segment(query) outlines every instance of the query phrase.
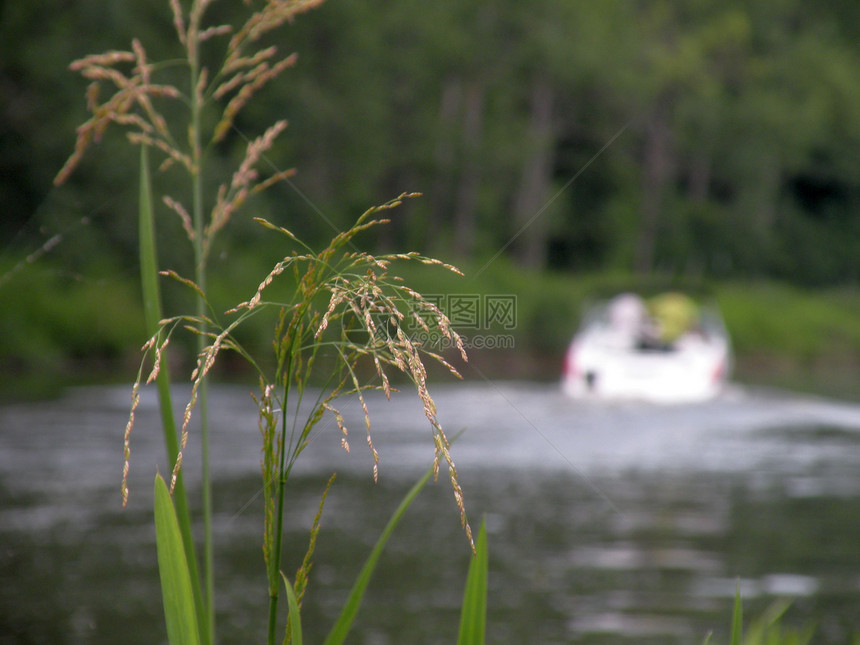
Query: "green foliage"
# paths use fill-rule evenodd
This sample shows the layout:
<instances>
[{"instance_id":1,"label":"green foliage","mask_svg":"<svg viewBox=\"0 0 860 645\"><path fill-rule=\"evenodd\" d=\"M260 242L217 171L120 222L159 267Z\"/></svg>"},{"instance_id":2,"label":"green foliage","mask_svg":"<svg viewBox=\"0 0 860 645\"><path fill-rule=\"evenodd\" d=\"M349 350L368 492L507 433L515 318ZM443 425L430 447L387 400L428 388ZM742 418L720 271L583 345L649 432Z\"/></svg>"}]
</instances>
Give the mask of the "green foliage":
<instances>
[{"instance_id":1,"label":"green foliage","mask_svg":"<svg viewBox=\"0 0 860 645\"><path fill-rule=\"evenodd\" d=\"M323 250L315 252L290 231L261 219L259 224L283 237L291 247L298 246L302 253L292 250L262 280L254 295L228 312L233 321L223 325L210 306L210 316L188 315L166 318L145 348L154 354L154 368L147 381L156 377L160 368L160 354L172 334L181 324L209 342L199 355L181 431L181 446L185 447L190 419L202 384L222 350L229 349L241 355L258 374L262 393L257 400L263 445L264 555L267 567L270 603L269 616L269 643L273 642L277 618L286 484L293 466L307 445L312 432L326 412L332 414L342 432L342 446L349 451L348 431L334 401L345 395L355 395L363 407L367 443L374 460L374 479L377 473L378 456L371 440L370 420L362 391L378 388L390 397L391 388L386 368L398 370L413 383L431 427L436 456L433 472L445 461L467 539L471 540L471 530L466 520L463 498L449 450L449 442L437 419L434 404L427 389L423 355L458 373L447 361L410 339L414 328L427 330L430 323L464 353L460 339L443 313L389 272L391 263L409 261L455 268L414 253L373 256L354 250L353 238L360 232L386 221L372 218L400 204L400 199L366 210L349 230L337 234ZM275 355L265 362L256 358L237 341L234 332L246 321L269 308L280 312L272 345ZM326 377L306 417L301 418L298 411L313 375L320 372ZM203 290L196 284L171 272L171 276L199 295L208 305ZM373 368L373 380L362 382L358 373L362 362ZM181 471L182 453L180 449L174 467L174 481ZM144 379L140 374L135 389ZM320 296L328 296L328 305Z\"/></svg>"},{"instance_id":2,"label":"green foliage","mask_svg":"<svg viewBox=\"0 0 860 645\"><path fill-rule=\"evenodd\" d=\"M158 564L169 645L196 645L200 642L197 618L191 580L183 543L174 507L166 484L159 474L155 476L155 521Z\"/></svg>"},{"instance_id":3,"label":"green foliage","mask_svg":"<svg viewBox=\"0 0 860 645\"><path fill-rule=\"evenodd\" d=\"M815 293L772 283L730 284L718 288L718 299L737 351L742 354L758 352L765 354L790 356L802 361L826 358L833 358L852 353L860 340L856 319L857 308L860 302L855 294L848 290L835 290Z\"/></svg>"},{"instance_id":4,"label":"green foliage","mask_svg":"<svg viewBox=\"0 0 860 645\"><path fill-rule=\"evenodd\" d=\"M736 591L732 616L732 620L730 640L730 645L742 645L743 627L743 610L739 586L739 582Z\"/></svg>"},{"instance_id":5,"label":"green foliage","mask_svg":"<svg viewBox=\"0 0 860 645\"><path fill-rule=\"evenodd\" d=\"M380 557L390 537L410 506L433 476L435 468L431 467L425 474L406 494L390 518L358 575L340 614L325 640L325 645L341 645L348 636ZM482 522L468 574L461 613L461 621L458 645L482 645L484 640L486 616L487 574L487 540L485 526ZM298 577L295 585L290 584L286 576L281 572L280 576L286 588L289 611L289 619L284 642L301 645L300 602L297 590L299 586ZM306 569L307 556L301 568Z\"/></svg>"},{"instance_id":6,"label":"green foliage","mask_svg":"<svg viewBox=\"0 0 860 645\"><path fill-rule=\"evenodd\" d=\"M806 645L811 642L815 631L815 625L809 622L799 629L786 628L782 627L782 617L789 607L791 603L785 600L776 602L768 608L762 616L757 619L750 625L743 645Z\"/></svg>"},{"instance_id":7,"label":"green foliage","mask_svg":"<svg viewBox=\"0 0 860 645\"><path fill-rule=\"evenodd\" d=\"M62 377L62 372L77 360L84 365L103 361L107 364L126 358L144 335L139 297L132 283L112 275L93 275L83 279L69 272L65 267L48 260L31 265L22 257L23 269L15 270L19 263L0 261L0 274L16 271L9 281L0 286L0 309L5 313L0 318L0 363L7 372L21 376L37 370L45 380Z\"/></svg>"},{"instance_id":8,"label":"green foliage","mask_svg":"<svg viewBox=\"0 0 860 645\"><path fill-rule=\"evenodd\" d=\"M325 501L337 474L333 474L329 480L324 491L310 531L308 547L302 562L295 575L295 582L292 588L299 608L303 600L308 583L311 569L313 564L312 560L320 528L320 521ZM268 508L266 512L266 537L264 541L264 558L268 566L269 562L270 548L268 533L271 529L270 525L272 508ZM287 630L291 631L292 618L289 618Z\"/></svg>"},{"instance_id":9,"label":"green foliage","mask_svg":"<svg viewBox=\"0 0 860 645\"><path fill-rule=\"evenodd\" d=\"M488 551L485 521L482 522L476 543L476 550L469 567L461 612L460 626L458 640L458 645L483 645L485 641L486 625L487 593L488 561Z\"/></svg>"},{"instance_id":10,"label":"green foliage","mask_svg":"<svg viewBox=\"0 0 860 645\"><path fill-rule=\"evenodd\" d=\"M852 288L840 288L811 290L772 281L721 281L679 280L669 276L642 277L619 272L578 275L523 270L506 261L498 260L484 271L476 265L464 265L465 280L455 281L416 267L406 268L402 274L423 293L503 293L517 295L517 327L513 331L516 351L528 352L537 350L560 356L570 341L584 310L595 298L608 297L625 290L654 293L671 288L679 288L702 294L705 302L711 300L718 306L725 320L741 369L761 363L765 379L770 366L772 378L777 367L782 372L796 371L800 374L819 365L849 365L857 356L860 334L855 318L860 312L860 292Z\"/></svg>"},{"instance_id":11,"label":"green foliage","mask_svg":"<svg viewBox=\"0 0 860 645\"><path fill-rule=\"evenodd\" d=\"M159 321L163 318L158 271L158 260L153 205L153 195L150 176L149 159L149 150L147 146L140 146L139 212L138 216L139 226L139 251L144 317L147 332L150 336L157 332Z\"/></svg>"},{"instance_id":12,"label":"green foliage","mask_svg":"<svg viewBox=\"0 0 860 645\"><path fill-rule=\"evenodd\" d=\"M782 624L782 618L791 603L784 600L780 600L774 603L759 617L748 626L744 636L742 601L739 586L735 595L731 622L730 645L807 645L811 642L815 630L813 624L808 624L800 629L784 628ZM702 645L710 645L712 635L708 633Z\"/></svg>"},{"instance_id":13,"label":"green foliage","mask_svg":"<svg viewBox=\"0 0 860 645\"><path fill-rule=\"evenodd\" d=\"M473 1L435 5L406 0L386 12L358 2L325 5L266 42L302 52L288 82L261 89L220 143L200 142L213 206L220 181L231 174L260 125L280 119L287 104L291 126L267 158L277 168L304 160L292 183L248 198L247 205L276 223L289 212L290 230L314 245L325 244L329 224L347 228L356 209L417 187L427 188L428 198L414 202L383 235L366 243L385 249L404 245L429 254L463 252L463 264L478 270L523 227L513 215L532 173L542 175L539 204L553 197L629 121L629 127L521 235L541 237L547 265L589 283L582 271L632 273L637 255L652 273L732 281L725 298L739 351L799 355L803 360L857 345L833 299L806 303L778 322L761 322L760 308L741 294L751 279L783 280L808 286L857 283L860 198L856 150L860 139L860 49L854 8L843 2L811 11L800 3L600 3L536 2L526 8ZM119 355L139 343L133 287L116 279L133 271L135 193L127 173L136 155L108 128L100 144L110 164L82 164L63 190L47 193L50 177L63 161L74 126L85 119L84 83L66 73L68 59L127 46L133 37L169 60L183 55L163 6L116 0L78 2L57 11L45 0L4 6L0 29L0 80L9 98L0 125L0 183L5 209L0 228L0 271L84 214L95 222L52 250L52 263L0 288L3 311L15 311L0 322L0 354L11 363L59 367L68 356ZM556 278L499 265L521 255L516 240L489 268L522 296L517 345L552 352L563 347L578 312L578 291ZM220 312L267 267L270 243L260 241L248 219L234 222L229 246L210 240L208 296ZM177 271L189 275L198 263L185 257L179 220L156 200L160 247ZM551 89L552 128L536 135L531 90L541 80ZM178 123L170 133L177 147L186 141L188 109L159 99L153 106ZM652 196L659 202L650 245L643 210L650 185L647 168L666 167ZM181 177L161 174L155 178L160 191L187 202L194 198ZM183 68L173 63L153 71L193 102ZM209 93L199 115L204 131L222 121L221 105ZM241 7L215 2L210 6L214 24L241 20ZM204 61L214 78L222 39L205 41ZM268 330L260 317L240 331L247 347ZM540 165L534 151L542 145L551 153ZM458 242L461 230L471 232L472 244ZM479 276L474 286L493 285Z\"/></svg>"},{"instance_id":14,"label":"green foliage","mask_svg":"<svg viewBox=\"0 0 860 645\"><path fill-rule=\"evenodd\" d=\"M286 190L258 200L260 212L308 213L308 219L293 228L305 241L323 242L318 212L341 229L358 207L420 186L433 188L384 239L432 254L454 246L469 261L487 260L524 224L511 214L529 191L527 177L540 175L539 202L544 205L631 118L630 128L521 235L539 237L541 253L553 267L574 270L630 269L644 246L651 246L648 269L726 278L777 277L807 284L850 283L860 278L856 264L860 188L855 150L860 139L860 49L852 3L836 3L812 12L801 3L636 3L631 0L599 4L542 1L522 6L471 1L438 5L406 0L384 12L362 3L332 3L293 25L281 39L303 54L290 83L265 89L236 124L241 132L280 118L287 104L292 125L305 136L290 138L283 152L271 153L275 166L301 157L304 167L293 183L302 193ZM58 13L47 0L6 6L0 26L0 75L9 98L0 127L0 179L8 213L0 227L0 241L11 239L23 224L35 240L40 226L59 229L69 211L45 200L48 182L84 109L80 85L63 72L69 58L124 46L135 35L156 50L177 53L168 18L149 5L122 0L78 2ZM112 253L111 263L126 266L133 238L128 222L133 207L122 170L134 159L107 132L103 145L116 163L84 167L69 190L81 214L103 213L99 227L88 230L87 249ZM205 149L210 168L230 167L242 153L243 137L230 131L219 145ZM532 128L536 113L532 90L542 82L550 90L552 126L541 133ZM57 250L63 263L87 264L92 258L70 247ZM230 23L240 15L238 7L212 3L217 20ZM254 254L254 239L245 236L230 254ZM647 220L644 204L653 196L659 205L655 220ZM217 56L209 49L204 59L214 73ZM543 145L550 154L541 161L535 150Z\"/></svg>"},{"instance_id":15,"label":"green foliage","mask_svg":"<svg viewBox=\"0 0 860 645\"><path fill-rule=\"evenodd\" d=\"M159 323L163 317L158 272L158 262L153 211L153 199L149 167L148 148L141 145L140 168L139 228L139 249L144 317L147 334L154 335L158 333ZM196 554L191 526L191 517L184 484L184 477L179 473L174 488L174 500L176 513L192 587L197 624L207 629L208 623L198 570ZM165 364L156 377L163 434L169 464L175 461L179 450L177 429L174 416L170 386L169 368ZM128 443L124 459L128 460ZM204 633L203 641L208 643L208 637Z\"/></svg>"},{"instance_id":16,"label":"green foliage","mask_svg":"<svg viewBox=\"0 0 860 645\"><path fill-rule=\"evenodd\" d=\"M283 580L288 601L290 631L288 633L288 638L285 636L285 642L290 642L294 645L302 645L302 633L299 606L296 594L292 586L286 576L281 571L281 576Z\"/></svg>"},{"instance_id":17,"label":"green foliage","mask_svg":"<svg viewBox=\"0 0 860 645\"><path fill-rule=\"evenodd\" d=\"M8 394L26 372L38 369L41 385L62 379L67 365L84 358L102 356L108 371L99 378L116 378L117 364L125 365L139 346L143 335L142 310L131 282L108 278L98 282L67 281L60 268L42 261L0 287L0 306L10 314L0 318L0 360L8 372L20 375L3 383L2 393ZM860 311L860 292L849 287L814 291L771 281L728 281L709 284L730 331L741 377L767 382L780 379L778 384L804 389L815 386L808 378L817 374L832 380L849 369L860 345L860 330L855 321ZM538 350L550 356L560 356L572 337L585 305L596 295L648 284L628 275L580 275L523 271L505 261L497 261L481 274L473 264L463 267L466 279L418 265L401 267L400 274L418 291L426 294L469 293L516 294L518 315L514 349L505 352L513 360ZM256 353L266 349L273 317L258 314L234 332L239 343ZM180 356L187 357L192 351L181 336L173 344ZM252 276L257 269L240 263L239 276ZM224 301L228 295L216 284L218 301ZM556 373L542 370L539 376L555 378ZM822 382L823 391L840 384ZM256 286L258 277L243 280ZM184 292L171 288L174 295Z\"/></svg>"}]
</instances>

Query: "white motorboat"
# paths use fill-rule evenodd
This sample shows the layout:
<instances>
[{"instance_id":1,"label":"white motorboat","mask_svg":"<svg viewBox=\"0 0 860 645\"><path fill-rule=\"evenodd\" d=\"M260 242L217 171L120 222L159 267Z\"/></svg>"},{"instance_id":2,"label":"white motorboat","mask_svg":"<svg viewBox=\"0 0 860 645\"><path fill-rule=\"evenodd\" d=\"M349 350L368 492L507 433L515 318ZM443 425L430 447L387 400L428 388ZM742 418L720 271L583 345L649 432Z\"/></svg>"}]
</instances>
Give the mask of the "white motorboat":
<instances>
[{"instance_id":1,"label":"white motorboat","mask_svg":"<svg viewBox=\"0 0 860 645\"><path fill-rule=\"evenodd\" d=\"M714 309L699 306L681 294L664 294L665 303L674 300L669 307L687 307L682 320L661 320L641 298L632 294L623 294L588 310L566 354L562 382L563 391L574 398L590 398L604 400L641 400L659 403L677 403L701 401L715 397L722 391L731 370L731 348L728 334L718 312Z\"/></svg>"}]
</instances>

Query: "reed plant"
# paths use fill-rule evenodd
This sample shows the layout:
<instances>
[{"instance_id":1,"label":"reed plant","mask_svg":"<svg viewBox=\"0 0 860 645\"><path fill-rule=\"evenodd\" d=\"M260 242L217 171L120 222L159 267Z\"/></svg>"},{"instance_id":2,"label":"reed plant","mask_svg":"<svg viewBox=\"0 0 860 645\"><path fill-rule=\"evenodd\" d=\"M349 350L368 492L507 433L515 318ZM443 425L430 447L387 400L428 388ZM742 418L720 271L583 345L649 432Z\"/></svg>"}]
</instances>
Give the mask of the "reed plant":
<instances>
[{"instance_id":1,"label":"reed plant","mask_svg":"<svg viewBox=\"0 0 860 645\"><path fill-rule=\"evenodd\" d=\"M739 585L736 589L732 614L729 645L808 645L812 640L815 630L814 624L808 623L798 629L784 627L782 622L784 615L789 608L791 604L788 600L782 599L778 600L768 607L765 612L750 623L745 633L743 605ZM716 645L711 639L713 634L708 634L701 645Z\"/></svg>"},{"instance_id":2,"label":"reed plant","mask_svg":"<svg viewBox=\"0 0 860 645\"><path fill-rule=\"evenodd\" d=\"M432 465L394 514L359 577L342 614L326 642L339 643L345 638L384 543L422 486L445 466L467 541L476 552L465 595L460 643L483 643L486 583L486 538L482 530L476 551L450 446L427 386L426 360L439 362L456 375L455 367L414 340L416 330L443 334L466 360L462 342L445 314L391 272L398 262L420 262L459 273L454 267L412 252L375 256L357 249L355 236L387 221L382 215L413 195L406 194L363 213L351 228L338 234L321 250L313 250L285 227L257 217L256 222L283 241L284 253L249 298L226 312L215 311L207 295L207 263L214 239L251 197L291 177L292 169L264 173L268 154L288 124L278 121L247 143L244 156L231 175L219 181L210 170L210 155L236 129L236 118L258 92L296 62L295 54L283 55L276 46L264 44L264 37L319 4L322 0L246 0L247 15L237 24L206 24L207 10L215 0L167 1L182 57L153 63L142 42L134 39L130 49L86 56L70 66L90 81L86 96L91 117L79 127L74 151L55 179L59 185L70 176L88 148L112 126L124 127L130 144L140 147L140 263L146 325L150 335L132 392L131 409L124 436L123 504L127 503L132 431L142 386L157 383L165 445L172 470L168 483L156 474L155 507L158 558L168 635L170 643L215 643L213 549L207 379L222 351L235 351L255 370L260 388L256 399L262 443L263 548L269 604L266 620L267 643L276 642L281 584L285 584L289 617L284 639L301 642L300 609L308 581L326 490L309 537L307 555L290 582L282 568L285 489L293 467L325 415L330 415L339 429L342 449L350 451L350 437L339 400L351 396L363 410L363 439L373 458L373 478L377 477L379 462L364 393L374 388L391 397L391 371L400 372L414 387L428 421L433 449ZM190 243L195 274L190 278L159 269L154 218L155 201L149 164L151 150L161 156L160 172L180 172L188 186L186 196L162 195L160 202L178 217ZM199 417L202 450L203 566L200 574L182 468L193 413ZM190 331L196 337L197 361L191 377L192 387L179 429L175 425L166 355L170 340L181 331ZM271 357L253 356L237 339L236 330L264 311L276 311ZM160 275L177 280L192 292L195 305L190 313L164 316L159 284ZM203 190L214 178L218 188L209 196ZM215 70L202 61L221 61ZM177 70L186 77L183 83L176 82Z\"/></svg>"}]
</instances>

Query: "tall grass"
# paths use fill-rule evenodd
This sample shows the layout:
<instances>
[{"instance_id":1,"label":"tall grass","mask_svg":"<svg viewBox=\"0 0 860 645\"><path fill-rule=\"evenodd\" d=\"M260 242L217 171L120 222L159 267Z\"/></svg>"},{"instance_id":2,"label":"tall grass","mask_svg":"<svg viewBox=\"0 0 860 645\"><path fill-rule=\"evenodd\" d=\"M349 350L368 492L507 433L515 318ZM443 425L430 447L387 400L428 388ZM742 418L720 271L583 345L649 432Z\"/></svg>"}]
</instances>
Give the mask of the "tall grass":
<instances>
[{"instance_id":1,"label":"tall grass","mask_svg":"<svg viewBox=\"0 0 860 645\"><path fill-rule=\"evenodd\" d=\"M307 555L290 583L282 568L285 491L293 467L324 415L333 417L342 434L341 446L349 452L351 439L338 400L352 396L364 410L363 439L373 457L374 479L379 467L363 392L376 388L391 396L390 371L398 371L411 382L427 416L434 456L430 472L412 490L381 535L328 642L339 643L345 637L384 543L424 483L445 467L466 538L475 550L449 441L439 421L427 385L426 360L437 361L457 376L454 366L413 339L415 332L433 330L445 336L467 360L463 345L444 313L390 271L401 262L435 265L459 274L454 267L412 252L375 256L357 250L355 236L387 221L380 216L410 194L364 212L350 229L337 234L323 250L310 249L287 228L259 218L257 223L282 239L283 254L248 299L226 312L214 310L207 295L207 264L213 241L250 197L290 177L292 169L263 175L264 160L287 124L281 120L247 143L244 156L229 178L210 174L209 154L235 129L236 118L256 93L296 61L261 39L319 4L322 0L267 0L254 10L249 1L246 17L236 25L205 23L212 0L192 0L187 8L178 0L168 2L183 58L152 62L143 44L135 38L128 49L87 56L70 64L89 81L86 105L93 116L79 127L75 150L56 178L58 185L70 176L88 148L111 126L123 127L131 144L140 147L140 259L146 326L150 336L132 393L132 403L124 440L123 503L127 502L132 433L142 386L157 382L166 450L173 466L168 483L156 476L155 499L157 547L168 634L171 643L212 643L216 641L207 378L223 350L237 352L256 373L260 388L257 403L262 443L263 547L269 603L266 620L268 644L277 641L280 589L286 583L289 619L284 638L301 641L300 612L326 493L310 535ZM178 218L189 240L194 272L190 279L159 268L154 213L156 205L149 166L150 150L161 156L160 172L177 172L186 179L186 196L162 195L160 202ZM171 338L183 330L196 336L197 362L180 429L175 427L166 355ZM201 435L203 544L201 576L182 473L192 414L198 415ZM264 311L276 311L270 357L256 356L242 345L236 332ZM169 276L192 291L194 311L164 317L158 276ZM474 599L486 585L486 557L477 558L464 620L479 624L483 604ZM475 643L484 640L481 631L462 642ZM299 410L309 401L310 413L301 418ZM310 389L311 379L325 383L323 388ZM218 186L210 196L203 189L214 182ZM175 81L177 68L185 75L184 83ZM203 61L220 60L218 68L206 66Z\"/></svg>"}]
</instances>

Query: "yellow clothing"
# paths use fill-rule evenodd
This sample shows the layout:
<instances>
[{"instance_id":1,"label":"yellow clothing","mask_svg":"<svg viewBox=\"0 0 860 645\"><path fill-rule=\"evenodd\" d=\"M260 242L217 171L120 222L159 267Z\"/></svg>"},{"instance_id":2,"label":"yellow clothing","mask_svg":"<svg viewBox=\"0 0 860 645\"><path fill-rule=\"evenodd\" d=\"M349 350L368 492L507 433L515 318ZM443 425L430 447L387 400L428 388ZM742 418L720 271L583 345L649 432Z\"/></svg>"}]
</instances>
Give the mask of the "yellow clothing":
<instances>
[{"instance_id":1,"label":"yellow clothing","mask_svg":"<svg viewBox=\"0 0 860 645\"><path fill-rule=\"evenodd\" d=\"M662 342L669 343L673 342L684 334L697 326L699 317L698 307L694 301L683 294L675 292L669 292L650 299L647 304L648 309L656 324L659 338Z\"/></svg>"}]
</instances>

